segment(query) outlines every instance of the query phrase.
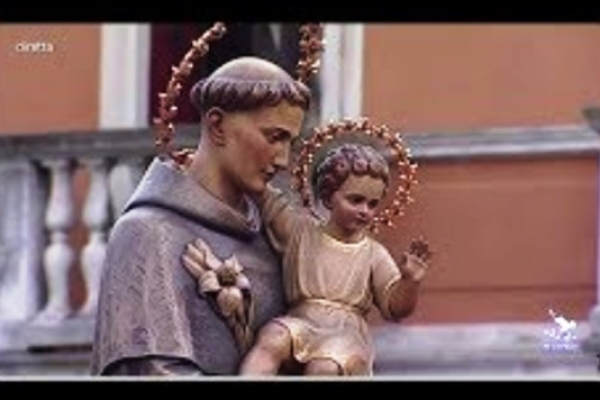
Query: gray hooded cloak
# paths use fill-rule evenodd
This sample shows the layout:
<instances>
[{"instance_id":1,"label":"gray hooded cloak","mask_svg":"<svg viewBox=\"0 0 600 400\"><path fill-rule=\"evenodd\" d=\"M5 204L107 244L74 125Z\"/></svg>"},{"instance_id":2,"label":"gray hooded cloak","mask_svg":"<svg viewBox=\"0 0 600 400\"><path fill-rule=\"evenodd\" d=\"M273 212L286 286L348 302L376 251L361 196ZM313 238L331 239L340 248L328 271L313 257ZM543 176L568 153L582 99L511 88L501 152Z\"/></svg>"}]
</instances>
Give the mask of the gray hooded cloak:
<instances>
[{"instance_id":1,"label":"gray hooded cloak","mask_svg":"<svg viewBox=\"0 0 600 400\"><path fill-rule=\"evenodd\" d=\"M219 200L190 178L177 170L168 162L156 158L148 169L121 216L112 228L102 276L91 368L92 374L110 374L109 369L146 358L155 359L179 360L201 374L237 374L242 355L238 349L232 332L224 320L214 312L205 298L198 294L198 283L182 264L181 257L187 244L200 237L211 247L215 255L223 260L235 254L251 284L255 305L253 331L284 311L284 301L280 262L261 229L260 217L255 204L248 200L250 212L247 218Z\"/></svg>"}]
</instances>

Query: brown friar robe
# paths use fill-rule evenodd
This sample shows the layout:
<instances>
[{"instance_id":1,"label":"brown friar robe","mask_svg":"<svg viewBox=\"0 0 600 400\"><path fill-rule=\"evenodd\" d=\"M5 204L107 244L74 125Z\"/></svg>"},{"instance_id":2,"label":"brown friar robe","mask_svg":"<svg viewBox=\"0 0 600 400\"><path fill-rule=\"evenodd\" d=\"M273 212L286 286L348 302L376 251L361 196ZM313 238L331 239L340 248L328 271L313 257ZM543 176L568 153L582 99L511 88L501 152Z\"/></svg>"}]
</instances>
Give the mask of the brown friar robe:
<instances>
[{"instance_id":1,"label":"brown friar robe","mask_svg":"<svg viewBox=\"0 0 600 400\"><path fill-rule=\"evenodd\" d=\"M254 321L251 327L255 332L270 319L284 312L284 303L280 261L268 243L261 227L260 217L255 204L248 200L250 211L248 216L244 216L227 206L186 175L176 169L168 162L156 158L150 166L122 214L111 231L102 277L92 358L91 373L95 375L124 374L185 374L228 375L237 374L243 355L238 348L231 330L224 319L217 315L203 296L199 295L197 282L182 264L181 257L187 244L200 237L209 245L216 256L223 260L235 254L251 283L254 301Z\"/></svg>"}]
</instances>

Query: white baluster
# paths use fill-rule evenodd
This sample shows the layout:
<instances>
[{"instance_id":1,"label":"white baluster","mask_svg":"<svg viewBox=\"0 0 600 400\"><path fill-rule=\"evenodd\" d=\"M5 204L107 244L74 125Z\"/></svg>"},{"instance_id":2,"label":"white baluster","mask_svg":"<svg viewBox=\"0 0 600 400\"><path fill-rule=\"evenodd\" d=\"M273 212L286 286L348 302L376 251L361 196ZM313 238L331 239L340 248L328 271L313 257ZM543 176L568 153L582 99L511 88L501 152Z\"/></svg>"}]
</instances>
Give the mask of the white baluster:
<instances>
[{"instance_id":1,"label":"white baluster","mask_svg":"<svg viewBox=\"0 0 600 400\"><path fill-rule=\"evenodd\" d=\"M84 208L83 221L89 229L89 239L82 253L82 269L87 291L86 301L78 314L85 316L91 316L95 315L98 297L101 273L106 251L106 237L109 219L108 165L106 159L89 159L84 162L91 174L90 186Z\"/></svg>"},{"instance_id":2,"label":"white baluster","mask_svg":"<svg viewBox=\"0 0 600 400\"><path fill-rule=\"evenodd\" d=\"M45 307L35 319L34 323L57 323L67 318L71 313L69 293L69 272L74 259L74 252L68 241L69 232L74 223L73 210L72 179L73 164L67 159L44 161L44 165L50 168L51 175L50 188L50 196L45 216L45 221L50 237L50 243L44 254L44 269L46 277L48 299Z\"/></svg>"},{"instance_id":3,"label":"white baluster","mask_svg":"<svg viewBox=\"0 0 600 400\"><path fill-rule=\"evenodd\" d=\"M131 157L129 158L121 159L112 169L110 173L110 186L111 200L113 214L116 218L122 211L143 175L145 167L145 161L143 157Z\"/></svg>"}]
</instances>

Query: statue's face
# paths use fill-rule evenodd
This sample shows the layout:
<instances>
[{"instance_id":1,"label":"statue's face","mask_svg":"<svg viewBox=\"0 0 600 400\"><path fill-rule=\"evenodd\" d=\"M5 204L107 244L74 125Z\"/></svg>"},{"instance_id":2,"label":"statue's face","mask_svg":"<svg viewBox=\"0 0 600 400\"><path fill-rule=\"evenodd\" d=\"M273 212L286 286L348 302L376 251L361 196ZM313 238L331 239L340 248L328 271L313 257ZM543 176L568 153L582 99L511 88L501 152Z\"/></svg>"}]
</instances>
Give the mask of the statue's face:
<instances>
[{"instance_id":1,"label":"statue's face","mask_svg":"<svg viewBox=\"0 0 600 400\"><path fill-rule=\"evenodd\" d=\"M264 108L249 112L242 112L230 114L224 119L224 127L228 136L226 157L228 174L238 188L247 193L261 193L265 188L267 183L274 177L275 173L288 167L292 141L299 136L304 116L304 110L297 106L293 106L285 101L276 106Z\"/></svg>"},{"instance_id":2,"label":"statue's face","mask_svg":"<svg viewBox=\"0 0 600 400\"><path fill-rule=\"evenodd\" d=\"M386 185L380 178L374 178L369 175L364 175L358 176L351 173L338 190L333 193L330 199L329 206L331 212L330 219L339 229L345 236L350 237L366 228L372 221L376 211L384 194Z\"/></svg>"}]
</instances>

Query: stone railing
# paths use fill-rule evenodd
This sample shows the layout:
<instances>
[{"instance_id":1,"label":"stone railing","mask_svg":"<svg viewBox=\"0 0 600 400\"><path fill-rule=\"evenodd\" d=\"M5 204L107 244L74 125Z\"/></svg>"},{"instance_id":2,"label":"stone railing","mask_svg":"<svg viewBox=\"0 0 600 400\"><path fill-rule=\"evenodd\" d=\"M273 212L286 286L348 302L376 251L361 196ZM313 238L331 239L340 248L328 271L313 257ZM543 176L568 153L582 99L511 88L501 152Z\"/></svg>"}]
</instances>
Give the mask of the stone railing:
<instances>
[{"instance_id":1,"label":"stone railing","mask_svg":"<svg viewBox=\"0 0 600 400\"><path fill-rule=\"evenodd\" d=\"M99 279L104 257L109 229L135 187L154 153L152 132L148 129L98 132L77 132L36 135L0 136L0 237L0 349L27 349L39 347L90 345L99 286ZM182 126L177 130L177 146L194 147L197 141L197 134L193 127ZM72 301L74 267L81 278L85 300L75 308ZM77 243L81 236L86 243ZM78 227L83 233L76 237Z\"/></svg>"},{"instance_id":2,"label":"stone railing","mask_svg":"<svg viewBox=\"0 0 600 400\"><path fill-rule=\"evenodd\" d=\"M0 136L0 351L28 351L42 348L83 347L90 349L99 282L108 234L112 224L132 192L154 153L153 136L149 129L85 132L36 135ZM553 156L597 157L600 150L600 136L588 125L534 128L496 129L465 133L424 133L403 135L418 163L454 160ZM75 309L70 298L73 268L78 268L83 281L84 301ZM197 127L182 126L177 129L177 147L194 147L197 142ZM84 243L74 244L73 235L78 223L84 227Z\"/></svg>"}]
</instances>

